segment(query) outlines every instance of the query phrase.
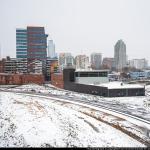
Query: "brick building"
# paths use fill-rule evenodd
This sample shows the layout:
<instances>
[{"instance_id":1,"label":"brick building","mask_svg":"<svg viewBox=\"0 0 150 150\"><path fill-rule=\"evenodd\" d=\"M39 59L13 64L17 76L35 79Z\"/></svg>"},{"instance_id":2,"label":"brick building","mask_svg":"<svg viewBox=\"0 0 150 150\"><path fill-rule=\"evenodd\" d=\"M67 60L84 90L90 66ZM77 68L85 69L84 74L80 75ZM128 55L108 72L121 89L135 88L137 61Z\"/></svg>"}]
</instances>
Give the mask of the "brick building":
<instances>
[{"instance_id":1,"label":"brick building","mask_svg":"<svg viewBox=\"0 0 150 150\"><path fill-rule=\"evenodd\" d=\"M50 67L51 80L51 84L55 86L60 88L64 88L63 73L61 72L59 72L58 65L58 61L53 61Z\"/></svg>"}]
</instances>

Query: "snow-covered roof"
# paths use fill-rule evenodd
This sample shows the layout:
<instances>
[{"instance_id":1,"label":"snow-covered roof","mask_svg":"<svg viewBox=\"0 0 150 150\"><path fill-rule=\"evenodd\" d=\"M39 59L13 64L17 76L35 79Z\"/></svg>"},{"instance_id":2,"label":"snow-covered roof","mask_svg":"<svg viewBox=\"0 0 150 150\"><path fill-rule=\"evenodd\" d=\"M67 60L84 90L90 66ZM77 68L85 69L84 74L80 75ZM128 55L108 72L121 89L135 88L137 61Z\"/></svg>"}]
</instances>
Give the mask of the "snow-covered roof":
<instances>
[{"instance_id":1,"label":"snow-covered roof","mask_svg":"<svg viewBox=\"0 0 150 150\"><path fill-rule=\"evenodd\" d=\"M77 70L74 72L108 72L110 70L105 70L107 69L103 70Z\"/></svg>"},{"instance_id":2,"label":"snow-covered roof","mask_svg":"<svg viewBox=\"0 0 150 150\"><path fill-rule=\"evenodd\" d=\"M109 82L107 83L96 85L99 86L107 87L109 89L121 89L134 88L144 88L144 86L137 84L128 84L120 82Z\"/></svg>"}]
</instances>

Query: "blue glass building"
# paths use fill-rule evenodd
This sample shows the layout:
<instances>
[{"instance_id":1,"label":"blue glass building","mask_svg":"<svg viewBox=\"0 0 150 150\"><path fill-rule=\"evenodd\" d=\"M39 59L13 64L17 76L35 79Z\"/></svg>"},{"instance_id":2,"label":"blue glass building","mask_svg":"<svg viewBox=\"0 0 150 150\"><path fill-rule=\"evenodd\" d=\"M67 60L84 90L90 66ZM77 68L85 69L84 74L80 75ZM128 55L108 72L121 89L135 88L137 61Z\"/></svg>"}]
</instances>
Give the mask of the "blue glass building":
<instances>
[{"instance_id":1,"label":"blue glass building","mask_svg":"<svg viewBox=\"0 0 150 150\"><path fill-rule=\"evenodd\" d=\"M16 58L27 58L27 30L25 29L16 29Z\"/></svg>"}]
</instances>

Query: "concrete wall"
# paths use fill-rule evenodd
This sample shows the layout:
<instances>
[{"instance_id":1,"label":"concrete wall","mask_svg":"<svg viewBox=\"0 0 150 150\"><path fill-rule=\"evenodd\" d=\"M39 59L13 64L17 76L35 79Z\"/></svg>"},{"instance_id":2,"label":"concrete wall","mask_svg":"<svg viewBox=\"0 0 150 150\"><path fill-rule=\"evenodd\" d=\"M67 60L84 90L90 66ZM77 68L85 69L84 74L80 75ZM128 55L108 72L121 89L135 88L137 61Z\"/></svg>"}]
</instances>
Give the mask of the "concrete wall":
<instances>
[{"instance_id":1,"label":"concrete wall","mask_svg":"<svg viewBox=\"0 0 150 150\"><path fill-rule=\"evenodd\" d=\"M94 86L92 85L80 84L72 82L68 83L70 82L66 82L65 84L64 82L64 89L77 92L82 93L90 94L95 95L104 96L108 96L108 91L106 87Z\"/></svg>"}]
</instances>

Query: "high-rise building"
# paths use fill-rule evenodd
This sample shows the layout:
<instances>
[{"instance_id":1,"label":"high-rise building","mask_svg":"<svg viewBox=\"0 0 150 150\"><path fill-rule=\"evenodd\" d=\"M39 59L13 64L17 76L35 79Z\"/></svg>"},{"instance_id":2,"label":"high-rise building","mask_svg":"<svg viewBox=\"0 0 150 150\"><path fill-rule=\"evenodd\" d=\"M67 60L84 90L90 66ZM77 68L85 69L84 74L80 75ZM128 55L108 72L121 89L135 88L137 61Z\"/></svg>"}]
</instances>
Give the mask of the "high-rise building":
<instances>
[{"instance_id":1,"label":"high-rise building","mask_svg":"<svg viewBox=\"0 0 150 150\"><path fill-rule=\"evenodd\" d=\"M55 43L54 45L53 40L48 40L48 57L51 58L55 58L56 57L55 48Z\"/></svg>"},{"instance_id":2,"label":"high-rise building","mask_svg":"<svg viewBox=\"0 0 150 150\"><path fill-rule=\"evenodd\" d=\"M48 35L44 33L46 32L45 31L44 27L36 27L28 26L27 29L27 47L28 45L27 56L29 61L36 60L43 60L41 61L45 60L46 62L47 54L47 39Z\"/></svg>"},{"instance_id":3,"label":"high-rise building","mask_svg":"<svg viewBox=\"0 0 150 150\"><path fill-rule=\"evenodd\" d=\"M27 29L16 29L16 57L19 58L28 58L28 61L37 60L46 60L47 54L47 39L48 35L44 33L46 32L45 31L44 27L36 27L28 26Z\"/></svg>"},{"instance_id":4,"label":"high-rise building","mask_svg":"<svg viewBox=\"0 0 150 150\"><path fill-rule=\"evenodd\" d=\"M74 66L74 59L72 55L70 54L72 53L60 53L59 56L59 65L61 69L62 69L67 66Z\"/></svg>"},{"instance_id":5,"label":"high-rise building","mask_svg":"<svg viewBox=\"0 0 150 150\"><path fill-rule=\"evenodd\" d=\"M105 69L112 69L113 67L114 62L114 58L110 58L107 57L103 58L102 64L102 68Z\"/></svg>"},{"instance_id":6,"label":"high-rise building","mask_svg":"<svg viewBox=\"0 0 150 150\"><path fill-rule=\"evenodd\" d=\"M144 58L142 59L135 59L129 60L129 66L132 67L136 68L137 69L142 69L140 70L145 69L148 67L148 61Z\"/></svg>"},{"instance_id":7,"label":"high-rise building","mask_svg":"<svg viewBox=\"0 0 150 150\"><path fill-rule=\"evenodd\" d=\"M123 68L126 67L126 47L125 43L121 40L119 40L116 44L114 48L114 58L115 66L116 70L121 71L122 71Z\"/></svg>"},{"instance_id":8,"label":"high-rise building","mask_svg":"<svg viewBox=\"0 0 150 150\"><path fill-rule=\"evenodd\" d=\"M25 29L16 29L16 58L27 58L27 30Z\"/></svg>"},{"instance_id":9,"label":"high-rise building","mask_svg":"<svg viewBox=\"0 0 150 150\"><path fill-rule=\"evenodd\" d=\"M85 70L89 68L89 57L85 55L77 55L75 58L76 69L85 69Z\"/></svg>"},{"instance_id":10,"label":"high-rise building","mask_svg":"<svg viewBox=\"0 0 150 150\"><path fill-rule=\"evenodd\" d=\"M43 73L45 72L46 68L47 49L47 39L48 35L44 33L46 32L45 31L44 27L38 27L28 26L27 29L16 29L16 57L21 59L22 58L27 59L28 64L28 71L30 70L34 70L34 68L29 68L30 67L35 66L33 65L29 65L30 64L34 64L39 63L36 61L42 61L42 67ZM20 62L23 63L23 61ZM24 62L26 62L25 60Z\"/></svg>"},{"instance_id":11,"label":"high-rise building","mask_svg":"<svg viewBox=\"0 0 150 150\"><path fill-rule=\"evenodd\" d=\"M101 69L102 59L102 54L100 53L92 53L91 56L91 67L93 70L97 70Z\"/></svg>"}]
</instances>

